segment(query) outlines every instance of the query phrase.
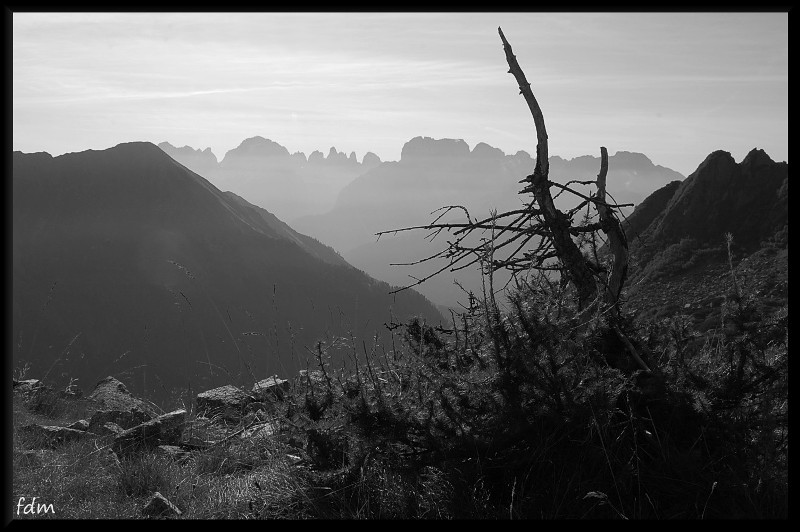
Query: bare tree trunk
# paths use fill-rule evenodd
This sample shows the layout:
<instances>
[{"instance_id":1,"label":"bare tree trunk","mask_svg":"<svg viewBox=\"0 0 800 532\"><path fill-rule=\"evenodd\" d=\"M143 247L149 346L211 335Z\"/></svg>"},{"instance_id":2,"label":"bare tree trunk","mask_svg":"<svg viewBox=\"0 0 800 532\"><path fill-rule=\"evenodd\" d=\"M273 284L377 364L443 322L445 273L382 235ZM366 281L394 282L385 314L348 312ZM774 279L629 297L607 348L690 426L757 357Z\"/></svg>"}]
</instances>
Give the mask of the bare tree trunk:
<instances>
[{"instance_id":1,"label":"bare tree trunk","mask_svg":"<svg viewBox=\"0 0 800 532\"><path fill-rule=\"evenodd\" d=\"M549 169L548 140L543 115L538 103L531 90L530 85L512 52L511 48L500 27L498 29L510 69L509 73L513 74L533 116L537 134L536 165L533 174L526 179L531 183L522 192L532 192L541 210L541 214L551 234L553 245L564 267L564 274L577 290L579 307L583 308L596 297L597 289L594 277L577 245L572 240L570 231L571 223L567 216L556 208L553 201L548 180Z\"/></svg>"},{"instance_id":2,"label":"bare tree trunk","mask_svg":"<svg viewBox=\"0 0 800 532\"><path fill-rule=\"evenodd\" d=\"M606 302L618 310L618 300L627 275L628 263L628 246L626 236L620 225L619 221L606 203L606 179L608 168L608 155L606 147L601 147L601 169L597 179L597 198L600 203L596 203L600 219L601 228L607 236L609 245L613 255L613 260L610 274L607 278L606 297Z\"/></svg>"}]
</instances>

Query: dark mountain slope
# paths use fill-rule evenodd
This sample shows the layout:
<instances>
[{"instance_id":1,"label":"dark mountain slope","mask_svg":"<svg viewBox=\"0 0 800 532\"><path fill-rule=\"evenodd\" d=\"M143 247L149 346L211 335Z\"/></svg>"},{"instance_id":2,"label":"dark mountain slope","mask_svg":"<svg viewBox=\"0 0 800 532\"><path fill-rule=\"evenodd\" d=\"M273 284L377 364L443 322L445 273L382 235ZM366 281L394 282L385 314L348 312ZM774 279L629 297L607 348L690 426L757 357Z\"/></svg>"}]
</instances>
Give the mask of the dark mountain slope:
<instances>
[{"instance_id":1,"label":"dark mountain slope","mask_svg":"<svg viewBox=\"0 0 800 532\"><path fill-rule=\"evenodd\" d=\"M779 191L784 181L788 179L788 163L774 163L762 150L754 149L738 165L728 152L717 151L709 155L696 171L683 182L667 206L663 217L653 229L653 237L665 243L672 242L688 236L704 243L719 241L726 232L731 232L740 246L752 248L788 222L787 203L779 198Z\"/></svg>"},{"instance_id":2,"label":"dark mountain slope","mask_svg":"<svg viewBox=\"0 0 800 532\"><path fill-rule=\"evenodd\" d=\"M729 266L726 233L732 234L731 252L739 286L760 299L760 304L768 310L780 307L788 301L788 164L774 162L762 150L754 149L739 164L725 151L713 151L683 183L673 182L652 194L638 206L625 223L631 251L631 265L627 294L632 308L646 315L666 315L680 311L688 313L710 326L719 321L719 306L725 298L734 295L735 289Z\"/></svg>"},{"instance_id":3,"label":"dark mountain slope","mask_svg":"<svg viewBox=\"0 0 800 532\"><path fill-rule=\"evenodd\" d=\"M229 383L274 373L287 375L305 367L305 347L326 336L371 338L390 319L421 315L432 321L440 317L434 307L416 293L406 292L390 297L388 285L374 280L344 262L333 251L292 230L270 214L214 187L149 143L127 143L108 150L68 154L54 158L46 154L13 154L13 326L15 367L28 362L37 375L78 377L85 385L108 374L133 373L133 389L151 396L179 386Z\"/></svg>"}]
</instances>

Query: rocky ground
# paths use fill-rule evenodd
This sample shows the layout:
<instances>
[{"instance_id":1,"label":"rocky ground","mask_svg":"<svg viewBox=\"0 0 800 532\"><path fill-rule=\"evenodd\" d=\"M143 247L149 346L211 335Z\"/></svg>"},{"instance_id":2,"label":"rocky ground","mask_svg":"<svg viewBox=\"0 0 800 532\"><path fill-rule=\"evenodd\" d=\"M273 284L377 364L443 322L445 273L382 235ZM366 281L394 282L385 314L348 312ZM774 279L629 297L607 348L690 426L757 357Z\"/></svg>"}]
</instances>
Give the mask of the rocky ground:
<instances>
[{"instance_id":1,"label":"rocky ground","mask_svg":"<svg viewBox=\"0 0 800 532\"><path fill-rule=\"evenodd\" d=\"M124 518L217 517L245 518L262 516L267 501L296 496L292 482L298 482L297 468L304 468L308 460L303 438L291 437L287 433L303 434L288 427L283 400L290 382L274 377L260 381L247 391L228 385L198 394L190 407L167 412L131 394L124 383L110 376L100 381L86 397L76 388L58 392L37 379L14 380L13 473L14 517ZM53 513L30 515L37 508L25 506L35 495L42 504L53 504Z\"/></svg>"},{"instance_id":2,"label":"rocky ground","mask_svg":"<svg viewBox=\"0 0 800 532\"><path fill-rule=\"evenodd\" d=\"M720 326L723 306L726 302L732 302L737 298L735 284L737 284L742 298L750 298L760 313L767 316L788 304L788 249L765 246L754 253L739 258L733 257L734 269L733 275L725 257L721 255L714 259L697 265L676 275L644 280L633 278L626 294L627 298L626 308L640 320L649 319L659 319L677 314L689 315L699 330L703 331Z\"/></svg>"}]
</instances>

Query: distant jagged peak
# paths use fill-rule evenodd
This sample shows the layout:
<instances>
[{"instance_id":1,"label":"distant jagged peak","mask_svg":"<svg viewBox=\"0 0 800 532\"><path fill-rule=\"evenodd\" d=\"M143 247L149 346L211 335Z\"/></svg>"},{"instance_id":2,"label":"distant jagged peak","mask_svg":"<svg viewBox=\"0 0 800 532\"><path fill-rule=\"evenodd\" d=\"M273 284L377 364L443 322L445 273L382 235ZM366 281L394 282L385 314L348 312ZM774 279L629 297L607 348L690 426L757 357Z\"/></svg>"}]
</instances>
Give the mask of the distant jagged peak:
<instances>
[{"instance_id":1,"label":"distant jagged peak","mask_svg":"<svg viewBox=\"0 0 800 532\"><path fill-rule=\"evenodd\" d=\"M244 140L240 145L227 153L225 157L242 155L247 156L272 157L277 156L290 156L288 149L278 143L260 136L256 136Z\"/></svg>"},{"instance_id":2,"label":"distant jagged peak","mask_svg":"<svg viewBox=\"0 0 800 532\"><path fill-rule=\"evenodd\" d=\"M406 162L417 160L423 160L431 158L441 158L446 157L455 158L468 157L470 153L469 147L463 139L434 139L430 137L424 137L418 136L405 143L401 152L401 161Z\"/></svg>"},{"instance_id":3,"label":"distant jagged peak","mask_svg":"<svg viewBox=\"0 0 800 532\"><path fill-rule=\"evenodd\" d=\"M210 147L203 149L196 149L188 145L179 148L166 141L157 144L157 146L170 155L177 154L196 157L212 161L215 165L218 161L216 156L213 152Z\"/></svg>"},{"instance_id":4,"label":"distant jagged peak","mask_svg":"<svg viewBox=\"0 0 800 532\"><path fill-rule=\"evenodd\" d=\"M488 144L483 142L479 142L471 151L471 155L474 157L478 157L486 159L500 159L504 158L506 154L500 149L492 147Z\"/></svg>"},{"instance_id":5,"label":"distant jagged peak","mask_svg":"<svg viewBox=\"0 0 800 532\"><path fill-rule=\"evenodd\" d=\"M614 161L618 165L624 166L645 167L654 167L653 162L643 153L620 150L613 155L609 156L610 165ZM586 154L570 158L563 157L556 155L550 155L550 162L579 164L586 163L594 163L600 160L599 155Z\"/></svg>"},{"instance_id":6,"label":"distant jagged peak","mask_svg":"<svg viewBox=\"0 0 800 532\"><path fill-rule=\"evenodd\" d=\"M318 150L314 150L308 157L308 162L311 163L320 163L324 162L325 158L323 153L322 152Z\"/></svg>"},{"instance_id":7,"label":"distant jagged peak","mask_svg":"<svg viewBox=\"0 0 800 532\"><path fill-rule=\"evenodd\" d=\"M653 163L644 153L625 151L617 151L611 158L615 159L618 163L629 164L633 166L651 167L655 165Z\"/></svg>"},{"instance_id":8,"label":"distant jagged peak","mask_svg":"<svg viewBox=\"0 0 800 532\"><path fill-rule=\"evenodd\" d=\"M335 147L331 147L327 156L326 161L327 163L340 164L345 164L349 163L347 155L343 152L339 152Z\"/></svg>"},{"instance_id":9,"label":"distant jagged peak","mask_svg":"<svg viewBox=\"0 0 800 532\"><path fill-rule=\"evenodd\" d=\"M381 164L381 160L379 156L378 156L372 152L367 152L364 156L362 162L362 166L369 167L375 167Z\"/></svg>"}]
</instances>

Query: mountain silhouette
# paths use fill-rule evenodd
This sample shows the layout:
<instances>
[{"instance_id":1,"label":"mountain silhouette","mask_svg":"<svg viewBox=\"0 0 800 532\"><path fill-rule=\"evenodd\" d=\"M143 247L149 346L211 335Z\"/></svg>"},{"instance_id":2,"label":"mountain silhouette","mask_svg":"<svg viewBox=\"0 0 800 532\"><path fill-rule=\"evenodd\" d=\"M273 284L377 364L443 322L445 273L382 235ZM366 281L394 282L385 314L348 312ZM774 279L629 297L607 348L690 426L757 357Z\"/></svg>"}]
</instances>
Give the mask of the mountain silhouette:
<instances>
[{"instance_id":1,"label":"mountain silhouette","mask_svg":"<svg viewBox=\"0 0 800 532\"><path fill-rule=\"evenodd\" d=\"M384 323L417 315L436 323L442 316L419 294L407 291L392 296L389 287L347 264L333 249L297 232L270 213L231 193L225 193L151 143L135 142L100 151L86 151L53 157L45 153L13 153L12 306L15 368L30 363L31 373L52 379L78 378L87 385L106 375L127 375L132 389L149 397L163 397L178 388L244 382L274 374L287 376L307 367L307 357L318 339L341 346L361 339L370 342L376 331L385 331ZM351 347L328 352L334 365L353 353Z\"/></svg>"},{"instance_id":2,"label":"mountain silhouette","mask_svg":"<svg viewBox=\"0 0 800 532\"><path fill-rule=\"evenodd\" d=\"M384 235L376 241L375 232L428 224L436 215L433 211L447 205L465 206L473 218L487 218L493 208L499 212L520 208L527 198L517 194L522 187L519 181L533 172L535 161L525 150L509 155L485 143L479 143L471 150L464 140L415 137L403 146L400 162L386 162L355 179L340 191L333 209L324 214L299 218L292 223L298 230L332 246L352 264L373 276L395 284L408 284L414 282L410 276L421 277L444 265L428 264L411 267L390 266L394 262L412 262L431 255L447 245L443 237L430 242L424 239L424 231ZM620 151L609 157L608 190L619 203L638 203L653 190L671 181L682 180L684 176L665 167L655 165L643 154ZM480 276L477 271L465 270L456 275L445 272L416 288L434 302L453 307L465 299L463 291L452 282L456 279L469 290L480 292ZM563 183L572 180L595 180L600 168L599 154L567 160L557 156L550 157L550 179ZM574 206L578 198L561 195L556 204L563 208ZM457 221L464 214L454 211L442 220Z\"/></svg>"},{"instance_id":3,"label":"mountain silhouette","mask_svg":"<svg viewBox=\"0 0 800 532\"><path fill-rule=\"evenodd\" d=\"M380 158L368 151L360 164L352 151L349 156L331 146L326 157L321 151L314 151L308 157L302 152L290 153L288 149L278 143L260 136L246 139L237 147L227 152L219 163L209 150L201 151L188 147L176 148L167 142L162 142L158 146L178 162L209 180L222 190L228 190L290 222L300 216L321 213L330 209L340 189L363 173L381 164Z\"/></svg>"},{"instance_id":4,"label":"mountain silhouette","mask_svg":"<svg viewBox=\"0 0 800 532\"><path fill-rule=\"evenodd\" d=\"M788 223L788 163L775 163L763 150L753 149L738 165L729 152L721 151L712 152L689 177L679 185L654 193L665 197L657 202L663 205L663 211L646 226L637 219L644 215L637 212L632 214L630 223L637 229L636 235L643 234L655 245L664 246L674 243L683 238L692 238L702 244L722 242L727 231L733 234L739 246L751 249L783 227ZM667 203L662 201L674 187Z\"/></svg>"}]
</instances>

